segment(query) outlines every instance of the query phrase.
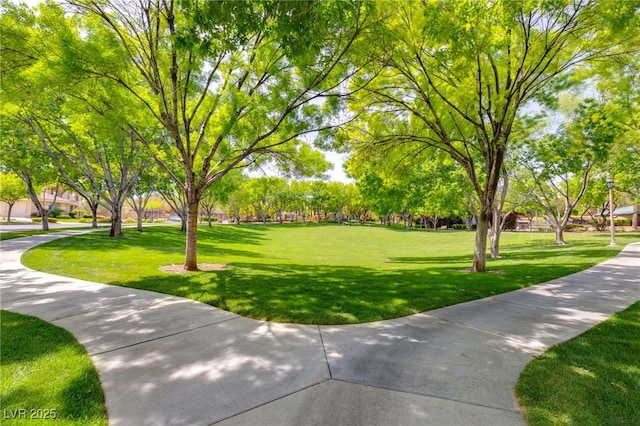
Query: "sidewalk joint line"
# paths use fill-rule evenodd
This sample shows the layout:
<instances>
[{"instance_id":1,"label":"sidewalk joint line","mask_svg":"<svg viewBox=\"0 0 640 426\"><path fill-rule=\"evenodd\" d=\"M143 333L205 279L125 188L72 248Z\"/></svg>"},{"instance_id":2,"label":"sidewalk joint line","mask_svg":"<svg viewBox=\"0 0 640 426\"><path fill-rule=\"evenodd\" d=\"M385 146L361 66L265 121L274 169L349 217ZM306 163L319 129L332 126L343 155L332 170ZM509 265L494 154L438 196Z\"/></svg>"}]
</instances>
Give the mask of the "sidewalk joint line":
<instances>
[{"instance_id":1,"label":"sidewalk joint line","mask_svg":"<svg viewBox=\"0 0 640 426\"><path fill-rule=\"evenodd\" d=\"M417 396L421 396L431 398L465 404L480 407L498 410L519 415L522 415L519 411L502 407L495 406L453 398L447 397L440 395L428 393L419 393L398 389L390 388L363 383L356 382L342 379L332 379L332 380L345 383L367 387L371 388Z\"/></svg>"},{"instance_id":2,"label":"sidewalk joint line","mask_svg":"<svg viewBox=\"0 0 640 426\"><path fill-rule=\"evenodd\" d=\"M333 377L330 364L329 362L325 344L323 338L321 330L320 325L317 325L319 335L321 343L322 348L324 353L325 361L327 365L328 370L330 379L334 378Z\"/></svg>"},{"instance_id":3,"label":"sidewalk joint line","mask_svg":"<svg viewBox=\"0 0 640 426\"><path fill-rule=\"evenodd\" d=\"M334 379L328 379L322 380L312 384L286 394L269 401L263 403L244 410L221 419L215 421L209 424L210 426L227 420L252 411L258 409L262 407L276 402L303 391L310 389L319 385L333 380Z\"/></svg>"}]
</instances>

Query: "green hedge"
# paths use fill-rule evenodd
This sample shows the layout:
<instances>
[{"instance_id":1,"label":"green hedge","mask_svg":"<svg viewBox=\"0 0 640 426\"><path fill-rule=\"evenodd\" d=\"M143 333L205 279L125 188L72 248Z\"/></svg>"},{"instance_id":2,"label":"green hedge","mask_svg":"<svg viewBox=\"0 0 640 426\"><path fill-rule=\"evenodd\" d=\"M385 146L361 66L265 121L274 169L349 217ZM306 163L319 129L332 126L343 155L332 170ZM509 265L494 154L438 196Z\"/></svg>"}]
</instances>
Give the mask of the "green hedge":
<instances>
[{"instance_id":1,"label":"green hedge","mask_svg":"<svg viewBox=\"0 0 640 426\"><path fill-rule=\"evenodd\" d=\"M33 223L40 223L42 222L42 218L38 217L33 217L32 220ZM57 219L52 217L49 217L48 220L49 223L57 223Z\"/></svg>"},{"instance_id":2,"label":"green hedge","mask_svg":"<svg viewBox=\"0 0 640 426\"><path fill-rule=\"evenodd\" d=\"M108 218L98 218L97 221L99 223L110 223L112 219ZM90 217L91 218L87 218L79 219L78 222L81 223L92 223L92 218Z\"/></svg>"}]
</instances>

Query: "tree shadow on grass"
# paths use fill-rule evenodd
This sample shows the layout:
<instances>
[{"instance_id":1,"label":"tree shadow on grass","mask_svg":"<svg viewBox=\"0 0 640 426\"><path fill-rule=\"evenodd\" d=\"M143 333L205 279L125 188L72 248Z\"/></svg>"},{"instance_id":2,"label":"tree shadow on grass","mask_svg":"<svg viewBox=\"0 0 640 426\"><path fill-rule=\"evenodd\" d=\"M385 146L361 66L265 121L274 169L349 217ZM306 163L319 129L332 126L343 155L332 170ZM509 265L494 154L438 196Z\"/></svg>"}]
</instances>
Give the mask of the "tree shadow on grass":
<instances>
[{"instance_id":1,"label":"tree shadow on grass","mask_svg":"<svg viewBox=\"0 0 640 426\"><path fill-rule=\"evenodd\" d=\"M107 251L115 252L127 250L131 248L137 248L164 253L184 254L186 237L184 233L180 232L173 227L153 227L142 233L129 233L122 238L113 238L102 232L80 235L61 239L40 245L35 249L53 252L62 249L73 248L89 253L94 252L99 253ZM255 257L256 253L248 251L224 248L220 245L239 244L261 245L265 238L265 234L268 230L255 227L245 227L241 229L231 226L217 226L210 228L199 229L198 243L199 253L205 255L210 254L214 255L222 253L234 255Z\"/></svg>"},{"instance_id":2,"label":"tree shadow on grass","mask_svg":"<svg viewBox=\"0 0 640 426\"><path fill-rule=\"evenodd\" d=\"M36 318L7 311L0 311L2 327L2 341L0 348L2 362L4 370L3 381L13 382L12 377L6 377L10 370L17 375L20 385L3 385L1 401L5 416L11 411L15 416L24 415L22 419L16 417L16 421L21 422L34 416L47 423L52 418L77 424L106 424L106 413L103 391L95 368L91 365L80 366L75 364L71 370L55 371L57 365L72 354L86 357L82 361L90 362L84 350L70 333L65 330ZM27 409L26 413L20 414L20 409ZM46 376L36 377L38 373ZM68 375L74 375L71 380Z\"/></svg>"},{"instance_id":3,"label":"tree shadow on grass","mask_svg":"<svg viewBox=\"0 0 640 426\"><path fill-rule=\"evenodd\" d=\"M2 335L1 333L2 344L0 347L2 363L4 365L34 361L49 354L57 352L69 343L59 338L59 333L53 333L56 338L51 338L52 334L50 330L51 326L36 318L23 316L12 312L0 310L0 322L2 325ZM22 349L28 347L28 352ZM62 330L60 333L67 333Z\"/></svg>"},{"instance_id":4,"label":"tree shadow on grass","mask_svg":"<svg viewBox=\"0 0 640 426\"><path fill-rule=\"evenodd\" d=\"M451 264L421 268L400 268L392 270L378 270L366 267L287 264L242 263L231 263L229 270L210 272L198 272L175 276L157 276L138 281L111 283L194 299L241 315L264 320L310 324L343 324L369 322L400 317L515 290L545 281L549 276L558 277L575 272L575 267L555 267L550 276L546 267L511 267L503 274L474 274L452 269Z\"/></svg>"}]
</instances>

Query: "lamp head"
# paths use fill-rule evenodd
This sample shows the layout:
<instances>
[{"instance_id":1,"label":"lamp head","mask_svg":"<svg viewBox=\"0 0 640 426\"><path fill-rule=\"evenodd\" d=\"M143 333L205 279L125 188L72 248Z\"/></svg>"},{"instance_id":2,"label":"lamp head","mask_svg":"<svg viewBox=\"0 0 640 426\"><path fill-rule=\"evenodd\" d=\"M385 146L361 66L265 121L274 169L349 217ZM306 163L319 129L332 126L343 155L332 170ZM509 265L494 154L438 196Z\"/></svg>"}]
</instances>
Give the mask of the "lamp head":
<instances>
[{"instance_id":1,"label":"lamp head","mask_svg":"<svg viewBox=\"0 0 640 426\"><path fill-rule=\"evenodd\" d=\"M611 177L607 177L606 180L607 185L609 189L613 189L614 183L613 178Z\"/></svg>"}]
</instances>

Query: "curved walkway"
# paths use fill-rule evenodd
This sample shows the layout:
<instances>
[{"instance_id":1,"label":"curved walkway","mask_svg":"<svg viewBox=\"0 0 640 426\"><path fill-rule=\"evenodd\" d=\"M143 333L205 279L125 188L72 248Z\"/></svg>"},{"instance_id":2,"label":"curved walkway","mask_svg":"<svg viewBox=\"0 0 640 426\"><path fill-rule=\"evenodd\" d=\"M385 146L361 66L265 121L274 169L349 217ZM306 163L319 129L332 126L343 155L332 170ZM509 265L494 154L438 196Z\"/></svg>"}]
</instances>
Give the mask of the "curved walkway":
<instances>
[{"instance_id":1,"label":"curved walkway","mask_svg":"<svg viewBox=\"0 0 640 426\"><path fill-rule=\"evenodd\" d=\"M522 290L389 321L349 326L318 326L271 323L252 320L193 301L150 292L71 279L33 271L21 265L20 256L28 248L78 231L3 241L1 248L1 309L33 315L69 330L87 349L97 367L105 393L110 425L205 425L219 422L223 425L460 425L524 425L512 389L526 363L552 345L570 339L640 299L640 244L629 245L619 256L585 271Z\"/></svg>"}]
</instances>

